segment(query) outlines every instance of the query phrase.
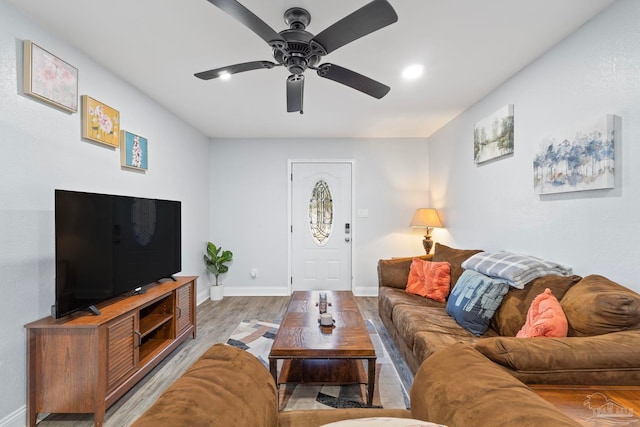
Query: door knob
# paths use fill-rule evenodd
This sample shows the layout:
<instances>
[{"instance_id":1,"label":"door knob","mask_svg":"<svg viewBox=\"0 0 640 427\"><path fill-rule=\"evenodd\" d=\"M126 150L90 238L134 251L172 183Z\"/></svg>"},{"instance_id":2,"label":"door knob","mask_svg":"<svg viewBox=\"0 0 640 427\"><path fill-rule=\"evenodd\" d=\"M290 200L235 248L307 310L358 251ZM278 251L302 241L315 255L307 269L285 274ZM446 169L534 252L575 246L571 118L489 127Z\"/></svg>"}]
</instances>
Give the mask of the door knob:
<instances>
[{"instance_id":1,"label":"door knob","mask_svg":"<svg viewBox=\"0 0 640 427\"><path fill-rule=\"evenodd\" d=\"M345 237L345 242L350 242L350 238L349 237Z\"/></svg>"}]
</instances>

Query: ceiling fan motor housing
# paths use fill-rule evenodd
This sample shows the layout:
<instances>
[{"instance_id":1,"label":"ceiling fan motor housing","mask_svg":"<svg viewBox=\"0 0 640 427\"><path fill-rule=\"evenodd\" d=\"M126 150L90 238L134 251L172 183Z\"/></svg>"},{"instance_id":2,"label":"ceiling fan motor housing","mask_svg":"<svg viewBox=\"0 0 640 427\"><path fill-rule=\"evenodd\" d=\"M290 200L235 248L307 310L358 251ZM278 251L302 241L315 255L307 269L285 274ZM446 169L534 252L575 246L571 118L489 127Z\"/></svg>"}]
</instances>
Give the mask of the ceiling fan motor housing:
<instances>
[{"instance_id":1,"label":"ceiling fan motor housing","mask_svg":"<svg viewBox=\"0 0 640 427\"><path fill-rule=\"evenodd\" d=\"M279 63L283 65L293 74L298 75L303 73L307 68L315 66L320 61L320 56L310 48L309 44L314 35L305 30L311 19L309 12L302 8L295 7L287 10L284 14L285 22L291 27L280 32L281 37L286 41L286 45L281 47L274 47L273 52L274 59Z\"/></svg>"}]
</instances>

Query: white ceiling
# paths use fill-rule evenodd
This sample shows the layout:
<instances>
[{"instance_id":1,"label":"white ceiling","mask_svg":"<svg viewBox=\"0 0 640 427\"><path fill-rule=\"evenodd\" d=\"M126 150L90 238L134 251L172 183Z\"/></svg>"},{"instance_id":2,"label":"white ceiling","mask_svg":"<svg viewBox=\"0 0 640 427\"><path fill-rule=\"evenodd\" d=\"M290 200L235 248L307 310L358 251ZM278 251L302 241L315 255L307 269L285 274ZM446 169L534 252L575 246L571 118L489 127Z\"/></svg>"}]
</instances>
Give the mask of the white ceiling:
<instances>
[{"instance_id":1,"label":"white ceiling","mask_svg":"<svg viewBox=\"0 0 640 427\"><path fill-rule=\"evenodd\" d=\"M399 17L398 22L353 42L324 57L322 62L331 62L373 78L391 87L390 94L379 100L319 76L312 69L306 72L303 115L286 112L285 81L289 73L283 67L235 74L228 82L217 79L206 81L195 78L193 73L232 64L260 60L272 60L270 47L254 33L205 0L6 0L35 21L139 89L211 138L338 137L427 137L597 14L615 0L390 0ZM239 0L243 4L278 32L287 28L282 16L285 10L295 6L304 7L312 14L308 32L316 34L343 17L366 4L369 0ZM404 81L401 77L402 68L413 63L423 63L426 72L419 81Z\"/></svg>"}]
</instances>

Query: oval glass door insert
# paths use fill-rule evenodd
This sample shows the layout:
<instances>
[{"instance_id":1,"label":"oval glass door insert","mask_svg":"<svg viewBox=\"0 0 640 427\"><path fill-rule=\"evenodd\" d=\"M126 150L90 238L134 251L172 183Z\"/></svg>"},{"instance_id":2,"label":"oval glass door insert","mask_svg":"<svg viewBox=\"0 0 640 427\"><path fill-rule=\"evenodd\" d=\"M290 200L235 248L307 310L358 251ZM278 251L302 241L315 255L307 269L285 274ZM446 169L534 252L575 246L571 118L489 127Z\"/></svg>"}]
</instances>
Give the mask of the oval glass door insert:
<instances>
[{"instance_id":1,"label":"oval glass door insert","mask_svg":"<svg viewBox=\"0 0 640 427\"><path fill-rule=\"evenodd\" d=\"M332 231L333 223L334 210L332 197L330 189L327 183L323 180L319 180L314 186L309 203L309 218L310 230L313 240L320 246L324 245L328 240Z\"/></svg>"}]
</instances>

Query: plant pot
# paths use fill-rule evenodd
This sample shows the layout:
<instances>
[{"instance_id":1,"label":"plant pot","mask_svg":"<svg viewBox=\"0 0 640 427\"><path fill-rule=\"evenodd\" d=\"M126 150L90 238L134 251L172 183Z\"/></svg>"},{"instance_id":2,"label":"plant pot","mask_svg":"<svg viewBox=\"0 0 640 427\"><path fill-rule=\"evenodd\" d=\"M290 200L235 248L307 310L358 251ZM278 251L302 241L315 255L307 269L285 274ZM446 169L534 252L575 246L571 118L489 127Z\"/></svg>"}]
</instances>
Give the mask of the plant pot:
<instances>
[{"instance_id":1,"label":"plant pot","mask_svg":"<svg viewBox=\"0 0 640 427\"><path fill-rule=\"evenodd\" d=\"M217 286L214 285L210 286L210 299L214 301L221 300L223 299L224 293L224 288L222 284L221 284Z\"/></svg>"}]
</instances>

